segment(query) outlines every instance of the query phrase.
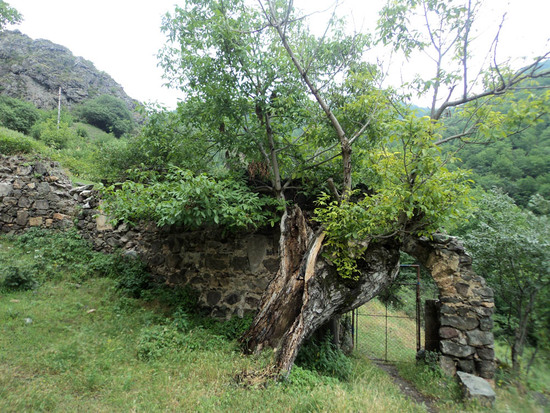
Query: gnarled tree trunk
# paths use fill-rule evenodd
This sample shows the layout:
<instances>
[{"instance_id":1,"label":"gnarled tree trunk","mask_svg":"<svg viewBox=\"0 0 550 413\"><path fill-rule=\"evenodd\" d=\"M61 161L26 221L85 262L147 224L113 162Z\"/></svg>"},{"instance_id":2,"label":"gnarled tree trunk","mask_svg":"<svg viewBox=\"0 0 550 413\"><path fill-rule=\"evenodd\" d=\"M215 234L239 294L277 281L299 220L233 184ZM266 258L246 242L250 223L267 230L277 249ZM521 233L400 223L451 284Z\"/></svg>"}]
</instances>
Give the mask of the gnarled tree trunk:
<instances>
[{"instance_id":1,"label":"gnarled tree trunk","mask_svg":"<svg viewBox=\"0 0 550 413\"><path fill-rule=\"evenodd\" d=\"M399 245L393 240L373 243L368 247L364 258L359 264L362 273L358 281L342 279L338 274L335 267L321 257L324 233L314 233L307 224L299 207L295 207L283 215L281 223L280 253L281 261L279 270L270 284L262 300L259 311L251 327L240 339L248 352L255 352L267 347L276 348L276 369L283 375L288 374L303 342L316 330L332 318L350 311L365 303L377 295L393 281L399 271Z\"/></svg>"}]
</instances>

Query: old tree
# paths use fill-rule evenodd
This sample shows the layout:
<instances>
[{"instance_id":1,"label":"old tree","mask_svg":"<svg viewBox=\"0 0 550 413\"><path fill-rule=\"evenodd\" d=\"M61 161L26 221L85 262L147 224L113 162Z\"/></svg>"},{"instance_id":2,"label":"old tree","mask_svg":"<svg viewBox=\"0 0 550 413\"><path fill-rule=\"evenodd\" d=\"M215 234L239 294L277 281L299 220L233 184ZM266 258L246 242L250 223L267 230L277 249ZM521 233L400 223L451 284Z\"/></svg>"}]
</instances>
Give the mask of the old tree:
<instances>
[{"instance_id":1,"label":"old tree","mask_svg":"<svg viewBox=\"0 0 550 413\"><path fill-rule=\"evenodd\" d=\"M246 350L252 352L268 347L276 348L276 371L289 372L302 342L320 327L373 298L392 281L398 272L400 251L407 251L422 262L426 251L437 247L435 233L460 214L467 197L469 185L467 173L452 167L454 153L441 152L445 142L485 142L505 137L538 120L548 103L527 91L516 97L518 90L536 86L529 82L550 74L540 68L545 56L515 71L498 62L498 27L487 51L491 64L472 75L470 61L479 5L473 1L405 0L392 1L382 10L376 35L349 34L344 23L330 9L327 27L313 35L306 16L293 7L292 1L264 0L254 3L242 0L189 0L165 17L163 28L169 40L159 57L171 85L182 89L188 98L177 109L178 122L186 131L184 138L197 150L190 156L194 166L201 157L203 165L193 172L178 170L127 190L124 210L127 217L155 217L160 224L219 225L236 228L264 225L275 216L280 226L280 265L267 290L252 325L241 340ZM368 62L368 50L376 45L401 54L407 59L419 51L431 57L433 78L415 80L417 92L431 95L431 107L426 117L412 111L405 96L383 86L383 71ZM441 119L449 113L462 120L450 135ZM496 110L497 101L512 98L511 109L506 115ZM139 202L132 202L131 194L147 193ZM420 18L423 23L413 30L409 22ZM243 170L248 184L243 185Z\"/></svg>"}]
</instances>

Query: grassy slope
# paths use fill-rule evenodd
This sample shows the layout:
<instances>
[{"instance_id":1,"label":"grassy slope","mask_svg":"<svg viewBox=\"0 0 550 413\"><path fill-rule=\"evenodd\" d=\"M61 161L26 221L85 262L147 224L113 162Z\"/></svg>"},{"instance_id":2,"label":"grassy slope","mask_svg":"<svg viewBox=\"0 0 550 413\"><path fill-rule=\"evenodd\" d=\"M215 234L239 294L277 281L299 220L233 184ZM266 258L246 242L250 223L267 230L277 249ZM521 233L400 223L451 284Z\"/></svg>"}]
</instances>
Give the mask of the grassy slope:
<instances>
[{"instance_id":1,"label":"grassy slope","mask_svg":"<svg viewBox=\"0 0 550 413\"><path fill-rule=\"evenodd\" d=\"M87 183L100 181L101 175L100 167L103 166L100 161L109 150L112 145L124 145L123 141L93 126L82 123L74 123L71 127L73 135L64 149L55 149L47 146L42 142L31 137L0 126L0 153L7 155L22 153L29 157L33 155L43 156L60 162L70 177L75 181ZM78 135L77 130L86 133L84 137Z\"/></svg>"}]
</instances>

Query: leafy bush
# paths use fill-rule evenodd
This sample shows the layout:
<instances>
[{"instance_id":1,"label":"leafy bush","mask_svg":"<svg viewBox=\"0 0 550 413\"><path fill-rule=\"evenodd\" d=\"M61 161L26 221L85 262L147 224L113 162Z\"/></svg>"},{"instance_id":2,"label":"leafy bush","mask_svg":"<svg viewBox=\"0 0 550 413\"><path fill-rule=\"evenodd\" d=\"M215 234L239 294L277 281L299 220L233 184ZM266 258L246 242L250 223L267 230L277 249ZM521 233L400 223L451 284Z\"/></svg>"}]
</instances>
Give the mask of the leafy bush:
<instances>
[{"instance_id":1,"label":"leafy bush","mask_svg":"<svg viewBox=\"0 0 550 413\"><path fill-rule=\"evenodd\" d=\"M33 125L40 119L40 111L31 103L12 98L5 96L0 96L0 125L5 127L25 134L29 134Z\"/></svg>"},{"instance_id":2,"label":"leafy bush","mask_svg":"<svg viewBox=\"0 0 550 413\"><path fill-rule=\"evenodd\" d=\"M152 289L142 290L141 297L142 298L147 301L155 301L162 302L165 307L169 307L174 312L183 312L187 313L196 312L198 304L198 292L186 286L174 288L163 284L157 284L151 283Z\"/></svg>"},{"instance_id":3,"label":"leafy bush","mask_svg":"<svg viewBox=\"0 0 550 413\"><path fill-rule=\"evenodd\" d=\"M206 225L216 225L229 230L233 230L264 225L269 222L273 225L276 219L272 210L279 206L279 202L269 197L261 197L249 189L244 182L230 178L215 179L204 174L196 175L190 171L173 167L165 174L139 173L136 178L142 182L128 181L122 184L105 188L102 195L105 202L105 210L108 214L133 225L141 220L154 220L159 226L172 225L180 225L193 229Z\"/></svg>"},{"instance_id":4,"label":"leafy bush","mask_svg":"<svg viewBox=\"0 0 550 413\"><path fill-rule=\"evenodd\" d=\"M101 129L106 132L112 132L117 138L122 136L123 134L128 133L134 128L134 123L132 115L125 102L110 95L103 95L84 103L77 111L81 119L88 123Z\"/></svg>"},{"instance_id":5,"label":"leafy bush","mask_svg":"<svg viewBox=\"0 0 550 413\"><path fill-rule=\"evenodd\" d=\"M18 132L2 127L0 127L0 154L11 155L21 153L33 153L38 146L36 142L29 137Z\"/></svg>"},{"instance_id":6,"label":"leafy bush","mask_svg":"<svg viewBox=\"0 0 550 413\"><path fill-rule=\"evenodd\" d=\"M313 339L307 342L301 349L296 359L296 364L302 367L319 372L321 374L337 378L344 381L348 380L351 376L352 370L352 364L350 359L340 350L333 346L330 335L327 335L321 342Z\"/></svg>"},{"instance_id":7,"label":"leafy bush","mask_svg":"<svg viewBox=\"0 0 550 413\"><path fill-rule=\"evenodd\" d=\"M1 285L8 290L29 290L35 288L38 284L35 273L30 268L10 266L5 271L5 276L3 281Z\"/></svg>"},{"instance_id":8,"label":"leafy bush","mask_svg":"<svg viewBox=\"0 0 550 413\"><path fill-rule=\"evenodd\" d=\"M74 230L63 232L34 228L32 228L23 234L14 238L15 245L33 254L33 269L45 279L57 279L64 273L69 273L72 280L79 282L89 278L95 275L115 278L119 280L119 288L130 295L137 294L141 285L138 280L144 280L148 275L145 271L143 266L138 260L130 260L119 254L106 254L94 251L89 243L85 240Z\"/></svg>"},{"instance_id":9,"label":"leafy bush","mask_svg":"<svg viewBox=\"0 0 550 413\"><path fill-rule=\"evenodd\" d=\"M133 169L163 172L171 165L195 171L204 171L210 169L213 163L205 161L206 155L211 142L202 138L197 130L183 121L177 113L149 108L146 114L146 122L138 135L112 142L98 155L96 162L101 170L104 181L113 182L127 179L128 175L127 170Z\"/></svg>"},{"instance_id":10,"label":"leafy bush","mask_svg":"<svg viewBox=\"0 0 550 413\"><path fill-rule=\"evenodd\" d=\"M137 358L143 361L147 361L159 358L169 349L182 347L184 344L184 335L174 327L169 325L154 325L154 326L143 328L138 339L137 348Z\"/></svg>"},{"instance_id":11,"label":"leafy bush","mask_svg":"<svg viewBox=\"0 0 550 413\"><path fill-rule=\"evenodd\" d=\"M202 321L202 325L217 335L221 336L229 340L235 340L242 336L248 329L252 323L253 319L253 315L247 315L243 317L234 316L228 320L218 320L210 318L206 318Z\"/></svg>"},{"instance_id":12,"label":"leafy bush","mask_svg":"<svg viewBox=\"0 0 550 413\"><path fill-rule=\"evenodd\" d=\"M75 132L70 128L68 123L64 121L61 121L58 126L56 118L48 118L47 119L34 125L32 132L33 137L43 142L48 146L55 149L61 149L67 147L70 141L74 140L76 136Z\"/></svg>"},{"instance_id":13,"label":"leafy bush","mask_svg":"<svg viewBox=\"0 0 550 413\"><path fill-rule=\"evenodd\" d=\"M84 138L87 138L89 135L88 130L84 127L82 125L78 125L76 131L77 136Z\"/></svg>"},{"instance_id":14,"label":"leafy bush","mask_svg":"<svg viewBox=\"0 0 550 413\"><path fill-rule=\"evenodd\" d=\"M138 260L133 260L119 256L111 262L107 271L118 281L117 288L126 295L135 298L141 298L143 291L148 290L153 287L152 277L146 270L144 264Z\"/></svg>"}]
</instances>

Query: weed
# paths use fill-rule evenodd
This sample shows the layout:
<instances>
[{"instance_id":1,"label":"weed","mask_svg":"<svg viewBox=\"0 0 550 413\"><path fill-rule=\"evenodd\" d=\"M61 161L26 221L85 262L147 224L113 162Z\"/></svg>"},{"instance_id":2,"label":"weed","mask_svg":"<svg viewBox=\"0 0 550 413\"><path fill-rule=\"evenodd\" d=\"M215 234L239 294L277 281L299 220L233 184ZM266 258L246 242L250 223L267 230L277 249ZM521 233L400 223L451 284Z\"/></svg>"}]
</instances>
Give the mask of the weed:
<instances>
[{"instance_id":1,"label":"weed","mask_svg":"<svg viewBox=\"0 0 550 413\"><path fill-rule=\"evenodd\" d=\"M184 335L174 327L169 325L156 325L142 329L140 333L137 345L137 358L143 361L147 361L159 358L165 354L170 349L174 349L181 348L184 344Z\"/></svg>"},{"instance_id":2,"label":"weed","mask_svg":"<svg viewBox=\"0 0 550 413\"><path fill-rule=\"evenodd\" d=\"M5 271L5 276L1 286L8 290L28 290L36 288L38 284L35 273L31 269L23 267L9 266Z\"/></svg>"},{"instance_id":3,"label":"weed","mask_svg":"<svg viewBox=\"0 0 550 413\"><path fill-rule=\"evenodd\" d=\"M315 370L321 374L334 377L344 381L350 378L352 371L352 362L342 351L334 347L330 335L326 335L324 339L320 341L314 340L309 340L301 349L296 359L296 364L311 370Z\"/></svg>"}]
</instances>

